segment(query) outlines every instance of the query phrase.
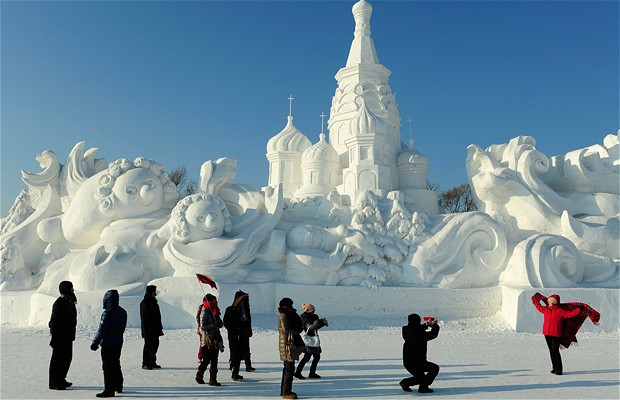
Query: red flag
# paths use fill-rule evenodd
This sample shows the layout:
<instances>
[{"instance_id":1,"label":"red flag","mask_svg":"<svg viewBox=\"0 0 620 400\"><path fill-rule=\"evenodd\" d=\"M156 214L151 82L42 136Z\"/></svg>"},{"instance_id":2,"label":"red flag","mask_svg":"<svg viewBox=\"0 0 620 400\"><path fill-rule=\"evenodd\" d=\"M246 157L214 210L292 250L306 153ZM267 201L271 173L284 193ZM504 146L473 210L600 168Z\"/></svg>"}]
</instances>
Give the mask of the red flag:
<instances>
[{"instance_id":1,"label":"red flag","mask_svg":"<svg viewBox=\"0 0 620 400\"><path fill-rule=\"evenodd\" d=\"M210 287L217 290L217 286L215 281L210 278L210 277L200 274L197 273L196 275L199 281L202 283L208 284Z\"/></svg>"}]
</instances>

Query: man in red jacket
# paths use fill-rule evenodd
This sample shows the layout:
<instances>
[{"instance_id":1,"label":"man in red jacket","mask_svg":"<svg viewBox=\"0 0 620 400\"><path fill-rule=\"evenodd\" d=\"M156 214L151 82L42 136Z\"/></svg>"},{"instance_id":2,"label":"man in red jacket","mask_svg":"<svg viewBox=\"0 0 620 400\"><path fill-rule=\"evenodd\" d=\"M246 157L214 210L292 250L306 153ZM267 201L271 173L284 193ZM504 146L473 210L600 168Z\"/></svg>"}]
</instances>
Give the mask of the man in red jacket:
<instances>
[{"instance_id":1,"label":"man in red jacket","mask_svg":"<svg viewBox=\"0 0 620 400\"><path fill-rule=\"evenodd\" d=\"M564 319L576 317L581 311L577 308L569 311L560 306L560 297L556 293L547 298L537 292L531 298L534 305L544 316L543 331L550 354L553 369L551 371L552 374L563 375L563 367L560 352L560 346ZM548 304L545 306L541 305L541 301Z\"/></svg>"}]
</instances>

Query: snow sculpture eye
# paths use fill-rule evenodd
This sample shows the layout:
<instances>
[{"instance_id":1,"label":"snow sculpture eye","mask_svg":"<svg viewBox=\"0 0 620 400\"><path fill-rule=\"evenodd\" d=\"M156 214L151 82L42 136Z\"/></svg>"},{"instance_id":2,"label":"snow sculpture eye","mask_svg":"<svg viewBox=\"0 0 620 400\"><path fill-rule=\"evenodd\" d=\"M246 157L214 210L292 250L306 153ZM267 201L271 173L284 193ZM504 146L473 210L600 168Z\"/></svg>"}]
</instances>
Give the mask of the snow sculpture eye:
<instances>
[{"instance_id":1,"label":"snow sculpture eye","mask_svg":"<svg viewBox=\"0 0 620 400\"><path fill-rule=\"evenodd\" d=\"M138 189L133 185L128 185L126 189L126 193L132 195L137 193Z\"/></svg>"}]
</instances>

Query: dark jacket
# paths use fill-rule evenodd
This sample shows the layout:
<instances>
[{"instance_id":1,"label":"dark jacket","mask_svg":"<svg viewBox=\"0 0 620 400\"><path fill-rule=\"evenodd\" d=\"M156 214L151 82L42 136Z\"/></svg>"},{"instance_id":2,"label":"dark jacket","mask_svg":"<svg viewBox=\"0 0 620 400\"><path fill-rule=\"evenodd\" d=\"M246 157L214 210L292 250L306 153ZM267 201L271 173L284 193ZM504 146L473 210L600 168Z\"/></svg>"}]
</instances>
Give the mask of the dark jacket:
<instances>
[{"instance_id":1,"label":"dark jacket","mask_svg":"<svg viewBox=\"0 0 620 400\"><path fill-rule=\"evenodd\" d=\"M54 348L57 344L69 342L75 340L76 327L77 323L77 314L76 307L73 296L65 295L65 297L59 297L54 303L52 309L51 317L48 325L50 329L51 339L50 346Z\"/></svg>"},{"instance_id":2,"label":"dark jacket","mask_svg":"<svg viewBox=\"0 0 620 400\"><path fill-rule=\"evenodd\" d=\"M251 318L249 308L248 296L245 292L238 291L235 296L235 299L232 305L226 308L223 322L227 332L230 354L231 352L231 359L242 359L246 358L249 352L249 339L252 335L251 324Z\"/></svg>"},{"instance_id":3,"label":"dark jacket","mask_svg":"<svg viewBox=\"0 0 620 400\"><path fill-rule=\"evenodd\" d=\"M436 324L432 325L430 331L427 331L428 326L424 324L415 323L411 323L402 327L402 336L405 341L403 348L403 363L412 365L422 363L427 361L427 342L436 338L439 332L439 325Z\"/></svg>"},{"instance_id":4,"label":"dark jacket","mask_svg":"<svg viewBox=\"0 0 620 400\"><path fill-rule=\"evenodd\" d=\"M251 320L251 316L248 298L247 294L240 292L236 292L241 294L237 295L232 305L226 308L223 321L224 326L227 330L229 339L233 339L237 340L240 339L252 337Z\"/></svg>"},{"instance_id":5,"label":"dark jacket","mask_svg":"<svg viewBox=\"0 0 620 400\"><path fill-rule=\"evenodd\" d=\"M220 329L223 325L219 315L219 309L215 304L216 311L208 306L203 305L201 309L199 306L199 314L198 325L201 341L201 347L206 346L211 349L214 341L220 342L222 341Z\"/></svg>"},{"instance_id":6,"label":"dark jacket","mask_svg":"<svg viewBox=\"0 0 620 400\"><path fill-rule=\"evenodd\" d=\"M98 330L94 339L93 340L93 344L97 346L108 347L122 345L123 341L123 334L125 330L127 321L127 314L125 310L119 306L119 295L117 290L108 290L103 297L103 306L104 310L102 314Z\"/></svg>"},{"instance_id":7,"label":"dark jacket","mask_svg":"<svg viewBox=\"0 0 620 400\"><path fill-rule=\"evenodd\" d=\"M304 344L299 334L300 334L303 328L303 324L295 309L280 306L278 309L279 315L278 323L280 360L284 362L292 362L297 360L304 348Z\"/></svg>"},{"instance_id":8,"label":"dark jacket","mask_svg":"<svg viewBox=\"0 0 620 400\"><path fill-rule=\"evenodd\" d=\"M149 338L163 336L163 326L162 326L160 309L157 300L150 293L145 295L144 299L141 301L140 306L141 333L143 338Z\"/></svg>"}]
</instances>

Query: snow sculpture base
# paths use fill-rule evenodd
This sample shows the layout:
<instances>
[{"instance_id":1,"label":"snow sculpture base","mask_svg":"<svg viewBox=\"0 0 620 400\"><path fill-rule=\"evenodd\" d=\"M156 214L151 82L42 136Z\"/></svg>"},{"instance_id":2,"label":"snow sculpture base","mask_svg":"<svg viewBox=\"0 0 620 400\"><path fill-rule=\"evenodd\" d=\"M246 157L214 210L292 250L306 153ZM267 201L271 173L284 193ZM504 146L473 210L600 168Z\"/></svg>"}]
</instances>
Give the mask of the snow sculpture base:
<instances>
[{"instance_id":1,"label":"snow sculpture base","mask_svg":"<svg viewBox=\"0 0 620 400\"><path fill-rule=\"evenodd\" d=\"M375 290L354 286L333 287L318 285L302 285L278 282L250 284L224 285L217 291L199 283L195 277L167 277L151 281L157 288L164 329L195 328L195 314L204 292L216 294L222 311L231 304L236 291L240 289L250 294L250 300L253 314L276 314L278 300L290 296L301 313L301 303L310 302L316 306L322 317L329 318L335 328L339 316L366 318L401 317L404 325L407 314L414 313L437 316L441 320L455 320L471 318L486 318L501 315L515 331L537 333L541 331L543 316L532 307L530 298L538 289L513 288L506 286L466 289L450 289L411 287L381 287ZM2 291L0 297L2 323L14 326L47 326L55 296L31 291ZM555 289L544 288L544 294L558 293L564 302L577 301L588 303L601 313L601 322L599 327L586 320L581 331L602 332L620 331L619 312L620 291L616 289L567 288ZM78 325L94 327L98 325L102 309L102 297L106 290L97 290L85 293L78 293ZM145 284L133 284L119 287L121 305L128 311L128 327L136 328L140 327L139 308L145 289Z\"/></svg>"},{"instance_id":2,"label":"snow sculpture base","mask_svg":"<svg viewBox=\"0 0 620 400\"><path fill-rule=\"evenodd\" d=\"M540 292L548 296L554 293L559 295L562 302L580 302L588 304L601 313L600 325L596 326L587 318L579 332L611 332L620 330L619 312L620 298L620 291L616 289L586 288L512 288L504 285L501 290L502 302L501 311L505 319L514 330L520 332L542 332L543 315L534 309L531 299L535 292Z\"/></svg>"}]
</instances>

